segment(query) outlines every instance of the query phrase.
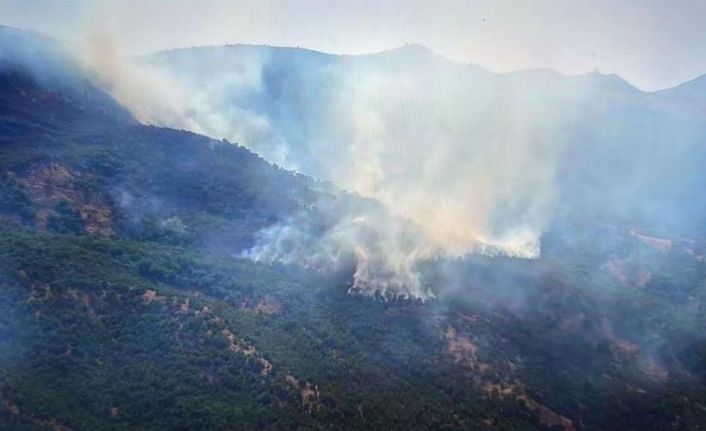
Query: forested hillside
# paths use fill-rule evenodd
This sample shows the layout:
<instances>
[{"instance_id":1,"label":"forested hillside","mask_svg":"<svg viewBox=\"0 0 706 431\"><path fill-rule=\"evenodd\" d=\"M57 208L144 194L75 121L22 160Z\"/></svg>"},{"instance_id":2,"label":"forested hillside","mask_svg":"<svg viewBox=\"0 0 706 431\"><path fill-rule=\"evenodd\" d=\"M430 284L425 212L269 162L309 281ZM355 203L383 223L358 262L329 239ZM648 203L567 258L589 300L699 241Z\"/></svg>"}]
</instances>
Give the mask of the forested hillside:
<instances>
[{"instance_id":1,"label":"forested hillside","mask_svg":"<svg viewBox=\"0 0 706 431\"><path fill-rule=\"evenodd\" d=\"M322 230L331 221L319 213L319 207L367 206L382 211L379 203L337 190L334 186L279 168L238 144L172 129L141 125L84 76L69 87L44 79L32 65L3 62L0 71L0 428L9 430L188 429L288 429L701 430L706 422L705 245L697 239L663 237L620 225L561 218L545 236L539 260L473 255L460 259L429 260L424 282L435 287L436 298L428 301L349 294L353 267L319 272L292 265L260 263L240 256L261 229L305 211Z\"/></svg>"}]
</instances>

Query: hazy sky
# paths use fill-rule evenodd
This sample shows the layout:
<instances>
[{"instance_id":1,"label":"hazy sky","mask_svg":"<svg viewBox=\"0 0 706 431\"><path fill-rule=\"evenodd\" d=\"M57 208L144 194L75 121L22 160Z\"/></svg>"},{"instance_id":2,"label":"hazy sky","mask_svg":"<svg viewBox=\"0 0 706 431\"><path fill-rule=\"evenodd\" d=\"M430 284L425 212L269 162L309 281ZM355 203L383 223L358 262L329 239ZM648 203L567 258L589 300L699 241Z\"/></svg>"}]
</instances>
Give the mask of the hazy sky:
<instances>
[{"instance_id":1,"label":"hazy sky","mask_svg":"<svg viewBox=\"0 0 706 431\"><path fill-rule=\"evenodd\" d=\"M570 75L597 70L606 73L617 73L642 89L651 90L672 86L706 72L706 0L513 0L356 0L340 1L308 0L99 0L89 1L61 0L0 0L0 23L38 30L63 39L79 38L86 28L108 28L129 52L143 52L167 48L210 44L241 43L299 46L334 53L369 53L412 43L420 43L453 60L476 63L498 71L532 68L553 68Z\"/></svg>"}]
</instances>

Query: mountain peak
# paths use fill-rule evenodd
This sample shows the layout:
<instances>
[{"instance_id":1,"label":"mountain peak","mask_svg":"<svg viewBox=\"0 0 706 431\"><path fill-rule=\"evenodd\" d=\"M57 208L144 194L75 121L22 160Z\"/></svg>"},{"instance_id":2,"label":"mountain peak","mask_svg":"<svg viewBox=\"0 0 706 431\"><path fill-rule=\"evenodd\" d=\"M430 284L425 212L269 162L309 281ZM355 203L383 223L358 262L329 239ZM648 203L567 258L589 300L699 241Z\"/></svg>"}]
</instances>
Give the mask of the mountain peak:
<instances>
[{"instance_id":1,"label":"mountain peak","mask_svg":"<svg viewBox=\"0 0 706 431\"><path fill-rule=\"evenodd\" d=\"M634 92L642 92L637 88L617 74L605 74L597 71L587 73L573 76L573 78L590 84L605 90L627 92L633 93Z\"/></svg>"},{"instance_id":2,"label":"mountain peak","mask_svg":"<svg viewBox=\"0 0 706 431\"><path fill-rule=\"evenodd\" d=\"M418 55L436 55L431 49L423 45L416 43L409 43L402 46L392 50L393 51L405 52L406 53Z\"/></svg>"},{"instance_id":3,"label":"mountain peak","mask_svg":"<svg viewBox=\"0 0 706 431\"><path fill-rule=\"evenodd\" d=\"M426 58L436 58L440 56L425 46L415 43L411 43L398 47L377 52L369 55L376 56L396 56L421 59Z\"/></svg>"}]
</instances>

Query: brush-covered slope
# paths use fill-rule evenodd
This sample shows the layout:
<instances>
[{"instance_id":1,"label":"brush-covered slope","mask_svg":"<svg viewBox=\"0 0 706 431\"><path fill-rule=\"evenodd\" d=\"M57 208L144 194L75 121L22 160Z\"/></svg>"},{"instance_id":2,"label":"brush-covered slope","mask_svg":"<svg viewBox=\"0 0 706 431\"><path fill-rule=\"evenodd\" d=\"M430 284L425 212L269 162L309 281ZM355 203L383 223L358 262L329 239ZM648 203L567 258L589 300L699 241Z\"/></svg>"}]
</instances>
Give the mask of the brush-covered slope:
<instances>
[{"instance_id":1,"label":"brush-covered slope","mask_svg":"<svg viewBox=\"0 0 706 431\"><path fill-rule=\"evenodd\" d=\"M564 225L548 232L541 260L478 257L429 263L428 282L438 287L438 299L424 304L412 301L386 302L347 294L351 273L310 272L301 268L259 264L232 256L251 244L258 229L326 203L360 199L267 163L243 147L182 131L139 125L80 74L83 91L76 93L44 80L40 70L9 62L0 71L0 131L0 428L13 430L172 429L465 429L510 430L700 429L706 420L706 342L704 335L704 244L681 239L655 237L607 224ZM37 96L49 93L56 104Z\"/></svg>"}]
</instances>

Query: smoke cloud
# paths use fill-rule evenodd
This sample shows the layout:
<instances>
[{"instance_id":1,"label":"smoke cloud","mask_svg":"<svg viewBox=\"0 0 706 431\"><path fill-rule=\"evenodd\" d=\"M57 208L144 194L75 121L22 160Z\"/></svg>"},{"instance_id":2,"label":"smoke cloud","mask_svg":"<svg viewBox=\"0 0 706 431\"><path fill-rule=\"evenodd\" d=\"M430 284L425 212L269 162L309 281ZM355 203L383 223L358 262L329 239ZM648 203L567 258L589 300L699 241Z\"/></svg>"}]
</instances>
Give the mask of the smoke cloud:
<instances>
[{"instance_id":1,"label":"smoke cloud","mask_svg":"<svg viewBox=\"0 0 706 431\"><path fill-rule=\"evenodd\" d=\"M634 220L664 220L668 202L663 199L679 184L651 188L650 174L660 170L659 158L646 156L638 145L657 136L634 122L636 118L653 118L661 130L681 130L668 142L653 142L657 152L680 160L697 135L680 117L656 116L653 99L616 77L593 74L568 78L549 71L497 75L475 66L450 62L422 47L412 46L367 56L334 56L306 50L255 46L232 46L175 50L129 59L105 33L93 32L77 52L100 82L142 122L190 130L245 145L271 162L334 184L338 189L305 210L258 232L254 246L241 254L256 260L301 265L323 271L350 268L353 273L352 290L364 294L427 299L434 295L421 272L425 262L446 257L463 257L474 253L532 259L540 256L542 236L555 214L572 212L588 218L609 214ZM615 170L611 164L639 153L644 160L629 165L651 167L646 171ZM679 225L685 216L671 206L669 216ZM619 122L628 122L629 127L615 128Z\"/></svg>"},{"instance_id":2,"label":"smoke cloud","mask_svg":"<svg viewBox=\"0 0 706 431\"><path fill-rule=\"evenodd\" d=\"M140 59L132 67L159 77L161 84L172 92L170 106L180 108L177 118L160 118L161 108L131 97L145 92L126 91L124 81L112 74L117 99L126 104L143 121L184 128L242 143L274 163L331 182L342 189L379 201L384 207L372 210L365 204L321 205L261 231L255 246L243 254L255 259L301 264L319 269L338 268L343 262L356 261L353 290L423 298L433 295L421 282L417 263L444 255L457 257L476 252L530 258L539 256L541 234L550 219L554 194L555 163L561 149L554 134L566 111L558 94L538 88L524 89L521 83L501 83L483 69L452 63L416 45L372 56L354 57L330 56L313 52L261 47L235 46L171 51ZM322 226L312 226L315 212L330 220Z\"/></svg>"}]
</instances>

